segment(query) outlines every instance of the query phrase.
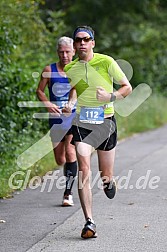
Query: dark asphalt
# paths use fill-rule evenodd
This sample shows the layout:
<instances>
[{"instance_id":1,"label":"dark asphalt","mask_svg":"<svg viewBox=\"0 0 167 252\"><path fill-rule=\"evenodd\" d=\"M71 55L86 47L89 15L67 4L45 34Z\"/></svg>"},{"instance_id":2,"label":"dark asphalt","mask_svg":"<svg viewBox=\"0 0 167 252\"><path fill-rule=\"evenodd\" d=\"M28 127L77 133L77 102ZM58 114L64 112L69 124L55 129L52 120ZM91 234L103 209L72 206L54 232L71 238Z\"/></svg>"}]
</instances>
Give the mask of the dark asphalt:
<instances>
[{"instance_id":1,"label":"dark asphalt","mask_svg":"<svg viewBox=\"0 0 167 252\"><path fill-rule=\"evenodd\" d=\"M55 182L53 188L49 188L50 184L49 179L45 188L41 185L36 189L27 189L19 193L15 193L14 198L4 200L0 200L0 220L5 220L5 223L0 223L0 252L37 252L42 251L47 252L62 251L75 252L90 251L125 252L129 251L142 252L166 252L167 246L167 237L166 233L167 227L167 195L166 191L167 165L167 125L158 129L139 134L120 142L117 147L115 167L115 174L118 185L118 192L114 200L107 199L103 191L99 188L100 182L97 176L97 158L96 153L93 154L92 159L93 178L97 178L95 185L92 178L93 194L93 203L94 219L97 225L98 239L81 240L80 236L80 232L84 224L84 219L79 202L75 182L74 195L75 206L66 208L61 207L63 189L58 189L58 177ZM62 173L62 168L57 176L61 177ZM48 189L53 189L49 192L48 193ZM40 192L43 187L44 191Z\"/></svg>"}]
</instances>

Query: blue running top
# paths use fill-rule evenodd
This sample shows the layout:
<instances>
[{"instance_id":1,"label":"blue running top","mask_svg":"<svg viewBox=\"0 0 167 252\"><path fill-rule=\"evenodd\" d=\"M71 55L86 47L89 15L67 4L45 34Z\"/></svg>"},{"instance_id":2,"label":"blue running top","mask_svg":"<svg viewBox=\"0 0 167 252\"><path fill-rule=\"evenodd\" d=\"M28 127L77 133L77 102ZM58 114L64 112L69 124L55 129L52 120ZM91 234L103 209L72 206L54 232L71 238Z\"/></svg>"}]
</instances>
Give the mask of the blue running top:
<instances>
[{"instance_id":1,"label":"blue running top","mask_svg":"<svg viewBox=\"0 0 167 252\"><path fill-rule=\"evenodd\" d=\"M67 77L64 77L60 75L57 68L56 63L54 63L50 65L51 67L51 72L50 85L48 85L50 101L58 106L59 106L60 109L62 109L68 101L69 95L70 89L71 91L71 86L69 82ZM56 124L57 125L56 127L59 131L59 129L63 130L70 129L72 125L72 121L74 118L76 114L76 106L75 106L72 112L71 116L67 117L62 114L60 117L49 118L49 122L50 128L54 125Z\"/></svg>"},{"instance_id":2,"label":"blue running top","mask_svg":"<svg viewBox=\"0 0 167 252\"><path fill-rule=\"evenodd\" d=\"M56 63L54 63L50 65L51 67L51 76L49 88L49 93L50 101L54 103L61 108L63 108L67 102L68 100L69 94L71 87L67 77L64 77L60 75L57 68Z\"/></svg>"}]
</instances>

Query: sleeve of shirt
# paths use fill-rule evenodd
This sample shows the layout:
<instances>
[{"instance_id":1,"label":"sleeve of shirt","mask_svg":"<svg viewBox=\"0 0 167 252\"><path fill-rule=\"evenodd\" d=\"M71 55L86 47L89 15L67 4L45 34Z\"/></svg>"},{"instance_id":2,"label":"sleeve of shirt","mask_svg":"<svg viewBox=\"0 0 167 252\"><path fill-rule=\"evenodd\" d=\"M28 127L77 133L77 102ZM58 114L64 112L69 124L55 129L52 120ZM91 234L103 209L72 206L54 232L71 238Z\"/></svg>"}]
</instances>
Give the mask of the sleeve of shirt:
<instances>
[{"instance_id":1,"label":"sleeve of shirt","mask_svg":"<svg viewBox=\"0 0 167 252\"><path fill-rule=\"evenodd\" d=\"M66 74L69 82L72 87L72 85L70 75L70 68L71 68L68 63L66 66L65 64L64 71Z\"/></svg>"},{"instance_id":2,"label":"sleeve of shirt","mask_svg":"<svg viewBox=\"0 0 167 252\"><path fill-rule=\"evenodd\" d=\"M119 66L117 62L112 58L109 59L111 59L110 62L109 69L108 69L110 77L113 78L118 82L123 78L125 77L125 75L121 68Z\"/></svg>"},{"instance_id":3,"label":"sleeve of shirt","mask_svg":"<svg viewBox=\"0 0 167 252\"><path fill-rule=\"evenodd\" d=\"M64 71L66 74L69 68L68 65L65 65L64 67Z\"/></svg>"}]
</instances>

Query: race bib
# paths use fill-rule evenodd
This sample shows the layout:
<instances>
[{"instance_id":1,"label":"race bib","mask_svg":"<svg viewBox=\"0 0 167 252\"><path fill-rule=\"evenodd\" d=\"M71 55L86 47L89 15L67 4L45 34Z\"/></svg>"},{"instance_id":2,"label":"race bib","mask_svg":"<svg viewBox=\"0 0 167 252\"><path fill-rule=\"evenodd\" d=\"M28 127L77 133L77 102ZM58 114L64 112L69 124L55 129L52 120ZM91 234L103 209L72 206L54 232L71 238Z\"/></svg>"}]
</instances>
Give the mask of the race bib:
<instances>
[{"instance_id":1,"label":"race bib","mask_svg":"<svg viewBox=\"0 0 167 252\"><path fill-rule=\"evenodd\" d=\"M98 107L81 107L80 114L80 119L79 117L80 122L94 124L102 124L104 121L104 110L102 106Z\"/></svg>"},{"instance_id":2,"label":"race bib","mask_svg":"<svg viewBox=\"0 0 167 252\"><path fill-rule=\"evenodd\" d=\"M63 101L56 101L56 105L59 106L60 109L64 108L65 106L68 102L68 99L67 101L61 100Z\"/></svg>"}]
</instances>

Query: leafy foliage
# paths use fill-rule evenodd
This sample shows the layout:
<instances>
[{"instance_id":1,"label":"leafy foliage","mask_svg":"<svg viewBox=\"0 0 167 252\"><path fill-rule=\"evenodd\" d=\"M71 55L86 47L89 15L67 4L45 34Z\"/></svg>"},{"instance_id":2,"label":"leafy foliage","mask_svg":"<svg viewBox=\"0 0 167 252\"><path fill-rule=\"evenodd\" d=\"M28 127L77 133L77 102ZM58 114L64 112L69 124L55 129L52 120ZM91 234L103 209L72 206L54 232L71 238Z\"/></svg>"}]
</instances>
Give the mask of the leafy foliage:
<instances>
[{"instance_id":1,"label":"leafy foliage","mask_svg":"<svg viewBox=\"0 0 167 252\"><path fill-rule=\"evenodd\" d=\"M54 25L54 31L50 31L41 18L41 12L39 8L40 0L36 1L28 0L11 0L7 1L3 0L0 2L1 14L0 21L1 25L0 38L0 65L1 69L0 82L0 132L1 136L0 143L0 177L6 179L14 171L18 168L15 161L17 155L39 138L47 130L47 122L44 126L40 121L32 119L34 109L20 108L17 106L19 101L36 101L36 89L38 79L32 76L33 71L40 72L49 61L54 59L55 55L51 56L51 50L53 42L59 33L59 29L62 28L63 24L60 25L56 20L60 15L53 14L51 13Z\"/></svg>"},{"instance_id":2,"label":"leafy foliage","mask_svg":"<svg viewBox=\"0 0 167 252\"><path fill-rule=\"evenodd\" d=\"M101 0L83 1L79 0L74 2L66 1L62 1L62 6L66 6L66 15L65 19L68 29L69 34L72 34L72 32L77 25L82 25L84 24L92 26L95 31L96 37L96 45L95 49L96 51L110 55L117 59L123 59L128 61L132 65L134 72L134 76L131 82L135 86L142 82L149 84L153 89L167 95L167 83L166 79L167 67L167 46L166 48L167 35L166 31L167 27L166 18L167 20L167 2L163 0L144 0L140 1L136 0L121 0L113 1Z\"/></svg>"}]
</instances>

